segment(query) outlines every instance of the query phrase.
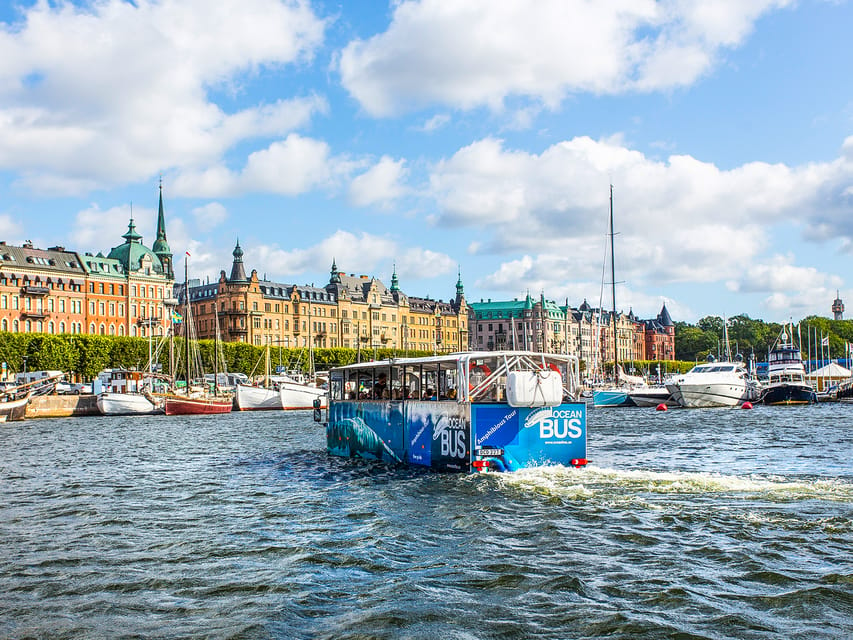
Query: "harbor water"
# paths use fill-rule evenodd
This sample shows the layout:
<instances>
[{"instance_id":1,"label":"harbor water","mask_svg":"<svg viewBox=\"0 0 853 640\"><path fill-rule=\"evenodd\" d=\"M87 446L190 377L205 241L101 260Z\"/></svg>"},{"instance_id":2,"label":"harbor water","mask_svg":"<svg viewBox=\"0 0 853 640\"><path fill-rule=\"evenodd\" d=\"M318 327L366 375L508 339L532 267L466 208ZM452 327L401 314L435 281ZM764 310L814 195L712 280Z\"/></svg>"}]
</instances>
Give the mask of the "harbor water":
<instances>
[{"instance_id":1,"label":"harbor water","mask_svg":"<svg viewBox=\"0 0 853 640\"><path fill-rule=\"evenodd\" d=\"M589 409L589 466L481 475L438 474L327 456L323 432L308 412L240 413L208 417L56 418L0 425L0 638L438 638L466 640L493 638L637 638L839 639L853 635L853 406L827 404L807 407L758 407L752 410Z\"/></svg>"}]
</instances>

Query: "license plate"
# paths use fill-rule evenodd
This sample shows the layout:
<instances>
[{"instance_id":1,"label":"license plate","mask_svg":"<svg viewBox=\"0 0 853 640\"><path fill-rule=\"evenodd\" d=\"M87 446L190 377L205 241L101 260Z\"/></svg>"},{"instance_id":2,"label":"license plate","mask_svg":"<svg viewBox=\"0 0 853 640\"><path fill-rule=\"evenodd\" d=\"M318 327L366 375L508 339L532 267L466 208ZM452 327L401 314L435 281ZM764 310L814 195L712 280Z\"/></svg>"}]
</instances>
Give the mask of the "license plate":
<instances>
[{"instance_id":1,"label":"license plate","mask_svg":"<svg viewBox=\"0 0 853 640\"><path fill-rule=\"evenodd\" d=\"M481 448L475 451L477 456L484 457L495 457L500 456L504 454L504 450L500 448Z\"/></svg>"}]
</instances>

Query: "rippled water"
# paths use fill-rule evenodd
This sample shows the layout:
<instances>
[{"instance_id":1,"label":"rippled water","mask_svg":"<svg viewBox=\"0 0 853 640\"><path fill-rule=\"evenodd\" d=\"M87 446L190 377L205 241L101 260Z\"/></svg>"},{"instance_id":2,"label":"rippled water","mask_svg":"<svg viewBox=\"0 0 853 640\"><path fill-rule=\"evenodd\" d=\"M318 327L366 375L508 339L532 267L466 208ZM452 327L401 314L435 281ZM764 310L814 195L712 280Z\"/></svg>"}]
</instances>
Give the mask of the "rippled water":
<instances>
[{"instance_id":1,"label":"rippled water","mask_svg":"<svg viewBox=\"0 0 853 640\"><path fill-rule=\"evenodd\" d=\"M322 432L308 413L240 414L210 417L79 418L25 421L0 427L0 637L28 638L562 638L849 638L853 629L853 405L655 412L643 409L590 409L589 467L474 476L429 473L327 457Z\"/></svg>"}]
</instances>

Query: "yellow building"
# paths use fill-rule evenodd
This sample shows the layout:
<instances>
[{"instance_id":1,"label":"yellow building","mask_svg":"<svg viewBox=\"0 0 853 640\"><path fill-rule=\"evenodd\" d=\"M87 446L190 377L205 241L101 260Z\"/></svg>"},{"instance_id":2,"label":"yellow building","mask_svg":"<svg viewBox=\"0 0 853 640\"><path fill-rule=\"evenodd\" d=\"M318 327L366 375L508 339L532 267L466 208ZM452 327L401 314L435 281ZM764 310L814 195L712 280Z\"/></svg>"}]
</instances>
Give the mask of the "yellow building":
<instances>
[{"instance_id":1,"label":"yellow building","mask_svg":"<svg viewBox=\"0 0 853 640\"><path fill-rule=\"evenodd\" d=\"M197 335L201 338L214 338L217 330L224 341L288 347L345 348L368 350L388 349L429 351L441 353L465 350L468 345L468 309L460 276L457 282L455 299L446 301L408 296L400 290L395 269L389 288L372 276L341 273L333 260L329 283L322 287L279 283L259 279L256 269L247 277L243 261L243 251L238 242L234 250L230 277L223 269L216 283L190 282L189 293ZM183 284L175 287L179 298L183 299Z\"/></svg>"}]
</instances>

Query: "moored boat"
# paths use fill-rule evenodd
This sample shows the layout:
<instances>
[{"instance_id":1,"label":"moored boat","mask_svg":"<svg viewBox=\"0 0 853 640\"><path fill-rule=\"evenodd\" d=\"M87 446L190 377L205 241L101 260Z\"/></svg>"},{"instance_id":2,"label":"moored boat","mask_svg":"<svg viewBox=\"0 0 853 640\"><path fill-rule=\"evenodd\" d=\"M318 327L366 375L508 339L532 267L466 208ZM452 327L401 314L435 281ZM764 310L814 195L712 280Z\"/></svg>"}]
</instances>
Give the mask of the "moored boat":
<instances>
[{"instance_id":1,"label":"moored boat","mask_svg":"<svg viewBox=\"0 0 853 640\"><path fill-rule=\"evenodd\" d=\"M651 386L647 385L634 388L629 391L628 394L633 403L639 407L656 407L661 404L678 404L673 401L671 392L664 385L656 386Z\"/></svg>"},{"instance_id":2,"label":"moored boat","mask_svg":"<svg viewBox=\"0 0 853 640\"><path fill-rule=\"evenodd\" d=\"M15 399L12 395L4 395L0 400L0 416L3 416L3 421L13 421L24 420L26 413L26 409L32 395L29 391L24 397Z\"/></svg>"},{"instance_id":3,"label":"moored boat","mask_svg":"<svg viewBox=\"0 0 853 640\"><path fill-rule=\"evenodd\" d=\"M763 391L761 402L766 405L799 405L817 403L817 396L815 390L806 380L805 371L799 346L795 343L793 325L783 328L779 337L768 355L768 382Z\"/></svg>"},{"instance_id":4,"label":"moored boat","mask_svg":"<svg viewBox=\"0 0 853 640\"><path fill-rule=\"evenodd\" d=\"M228 413L232 411L233 399L229 397L204 395L198 396L183 396L175 394L168 394L164 400L164 410L167 415L185 415L208 414L217 414Z\"/></svg>"},{"instance_id":5,"label":"moored boat","mask_svg":"<svg viewBox=\"0 0 853 640\"><path fill-rule=\"evenodd\" d=\"M665 385L673 400L683 407L688 408L713 407L736 407L747 401L756 401L759 396L759 388L741 361L725 361L717 362L710 356L709 362L697 365L685 374L673 378Z\"/></svg>"},{"instance_id":6,"label":"moored boat","mask_svg":"<svg viewBox=\"0 0 853 640\"><path fill-rule=\"evenodd\" d=\"M99 411L104 415L142 415L163 413L163 398L152 394L157 383L163 384L162 380L152 375L141 371L120 369L111 369L103 372L99 376L99 387L104 389L97 394L96 403Z\"/></svg>"},{"instance_id":7,"label":"moored boat","mask_svg":"<svg viewBox=\"0 0 853 640\"><path fill-rule=\"evenodd\" d=\"M329 405L326 424L327 450L334 455L417 465L445 471L511 471L522 468L547 465L582 466L586 464L586 405L578 400L579 360L574 356L515 351L459 353L421 358L401 358L350 365L330 370ZM314 419L322 421L322 411L317 409Z\"/></svg>"}]
</instances>

